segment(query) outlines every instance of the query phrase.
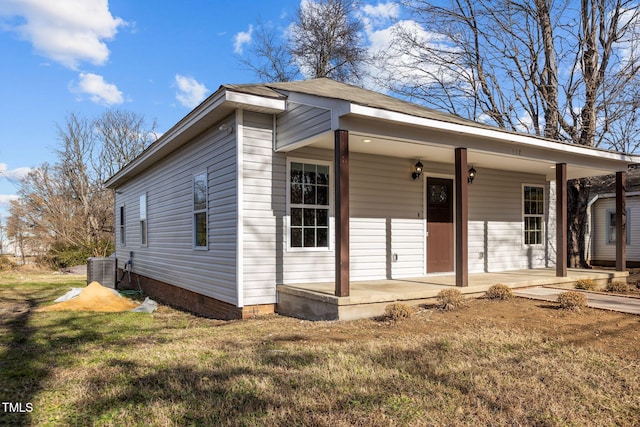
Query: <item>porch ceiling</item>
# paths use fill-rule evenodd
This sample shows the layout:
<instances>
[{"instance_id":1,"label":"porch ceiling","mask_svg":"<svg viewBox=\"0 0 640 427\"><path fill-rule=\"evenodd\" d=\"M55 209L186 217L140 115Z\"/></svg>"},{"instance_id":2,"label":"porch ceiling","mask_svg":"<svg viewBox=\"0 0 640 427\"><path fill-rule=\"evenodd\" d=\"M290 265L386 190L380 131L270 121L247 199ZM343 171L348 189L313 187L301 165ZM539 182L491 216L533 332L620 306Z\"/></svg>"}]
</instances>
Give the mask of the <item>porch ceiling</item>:
<instances>
[{"instance_id":1,"label":"porch ceiling","mask_svg":"<svg viewBox=\"0 0 640 427\"><path fill-rule=\"evenodd\" d=\"M468 148L468 163L479 171L483 168L490 169L513 171L543 175L550 180L555 180L555 166L557 162L566 162L568 166L567 171L568 179L605 175L613 173L618 170L626 170L626 166L595 157L586 161L576 156L578 161L569 163L566 158L559 160L551 159L552 154L545 156L537 152L535 157L529 158L522 154L523 150L514 145L504 144L503 152L498 152L473 148ZM394 157L405 158L411 161L436 162L446 164L453 164L455 147L466 147L463 141L449 145L440 144L425 138L424 142L406 138L396 138L378 134L350 131L349 136L349 151L354 152ZM334 138L333 132L328 132L308 140L306 146L333 150Z\"/></svg>"}]
</instances>

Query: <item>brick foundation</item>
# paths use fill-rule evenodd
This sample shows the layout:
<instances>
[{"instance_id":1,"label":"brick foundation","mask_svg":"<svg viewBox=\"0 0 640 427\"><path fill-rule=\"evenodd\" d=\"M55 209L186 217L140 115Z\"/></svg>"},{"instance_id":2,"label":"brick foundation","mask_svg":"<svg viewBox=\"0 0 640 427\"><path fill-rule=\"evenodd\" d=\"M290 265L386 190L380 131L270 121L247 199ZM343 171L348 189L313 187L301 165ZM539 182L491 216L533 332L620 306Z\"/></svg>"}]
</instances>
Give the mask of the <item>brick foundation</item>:
<instances>
[{"instance_id":1,"label":"brick foundation","mask_svg":"<svg viewBox=\"0 0 640 427\"><path fill-rule=\"evenodd\" d=\"M133 289L138 290L138 279L141 290L147 295L161 303L200 315L206 317L228 320L237 319L246 319L275 313L275 304L268 304L240 307L172 285L140 275L133 273L131 275L131 284L125 276L122 282L118 284L117 290ZM121 277L122 270L118 270L118 277Z\"/></svg>"}]
</instances>

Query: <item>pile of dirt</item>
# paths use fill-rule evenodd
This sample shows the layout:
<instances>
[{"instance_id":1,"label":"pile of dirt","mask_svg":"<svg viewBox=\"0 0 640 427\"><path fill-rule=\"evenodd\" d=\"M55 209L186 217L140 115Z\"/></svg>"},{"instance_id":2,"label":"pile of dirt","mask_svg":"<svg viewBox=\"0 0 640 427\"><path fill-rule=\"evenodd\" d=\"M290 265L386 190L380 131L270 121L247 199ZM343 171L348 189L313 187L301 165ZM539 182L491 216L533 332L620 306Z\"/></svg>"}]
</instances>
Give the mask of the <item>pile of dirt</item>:
<instances>
[{"instance_id":1,"label":"pile of dirt","mask_svg":"<svg viewBox=\"0 0 640 427\"><path fill-rule=\"evenodd\" d=\"M86 287L82 289L78 296L72 299L41 308L39 311L83 311L106 312L119 312L132 310L140 305L123 297L113 290L103 286L99 283L94 281Z\"/></svg>"}]
</instances>

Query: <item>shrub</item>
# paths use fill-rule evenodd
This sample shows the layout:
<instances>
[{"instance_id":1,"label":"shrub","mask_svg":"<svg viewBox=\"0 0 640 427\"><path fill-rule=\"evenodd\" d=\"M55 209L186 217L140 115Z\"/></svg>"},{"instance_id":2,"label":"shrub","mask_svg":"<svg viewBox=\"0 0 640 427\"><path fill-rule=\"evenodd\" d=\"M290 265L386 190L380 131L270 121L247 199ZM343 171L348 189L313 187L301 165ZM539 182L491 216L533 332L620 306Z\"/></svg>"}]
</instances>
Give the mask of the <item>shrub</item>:
<instances>
[{"instance_id":1,"label":"shrub","mask_svg":"<svg viewBox=\"0 0 640 427\"><path fill-rule=\"evenodd\" d=\"M11 270L15 268L15 264L8 258L4 256L0 256L0 271L6 271Z\"/></svg>"},{"instance_id":2,"label":"shrub","mask_svg":"<svg viewBox=\"0 0 640 427\"><path fill-rule=\"evenodd\" d=\"M575 285L575 289L585 290L589 291L590 290L595 290L596 286L595 282L591 279L581 279L577 281Z\"/></svg>"},{"instance_id":3,"label":"shrub","mask_svg":"<svg viewBox=\"0 0 640 427\"><path fill-rule=\"evenodd\" d=\"M439 292L437 296L438 301L441 308L445 310L453 310L462 306L466 303L463 294L459 290L455 289L446 289Z\"/></svg>"},{"instance_id":4,"label":"shrub","mask_svg":"<svg viewBox=\"0 0 640 427\"><path fill-rule=\"evenodd\" d=\"M560 308L570 310L579 311L587 306L587 298L583 293L575 291L568 291L561 293L558 297L558 303L560 304Z\"/></svg>"},{"instance_id":5,"label":"shrub","mask_svg":"<svg viewBox=\"0 0 640 427\"><path fill-rule=\"evenodd\" d=\"M410 318L414 312L413 308L405 304L401 303L393 303L386 306L385 311L385 318L395 321L406 319Z\"/></svg>"},{"instance_id":6,"label":"shrub","mask_svg":"<svg viewBox=\"0 0 640 427\"><path fill-rule=\"evenodd\" d=\"M608 283L606 287L606 291L616 293L625 293L629 291L629 286L627 283L618 281L619 282L614 282Z\"/></svg>"},{"instance_id":7,"label":"shrub","mask_svg":"<svg viewBox=\"0 0 640 427\"><path fill-rule=\"evenodd\" d=\"M488 289L485 295L488 299L497 300L508 300L514 297L512 290L507 285L501 284L495 284Z\"/></svg>"}]
</instances>

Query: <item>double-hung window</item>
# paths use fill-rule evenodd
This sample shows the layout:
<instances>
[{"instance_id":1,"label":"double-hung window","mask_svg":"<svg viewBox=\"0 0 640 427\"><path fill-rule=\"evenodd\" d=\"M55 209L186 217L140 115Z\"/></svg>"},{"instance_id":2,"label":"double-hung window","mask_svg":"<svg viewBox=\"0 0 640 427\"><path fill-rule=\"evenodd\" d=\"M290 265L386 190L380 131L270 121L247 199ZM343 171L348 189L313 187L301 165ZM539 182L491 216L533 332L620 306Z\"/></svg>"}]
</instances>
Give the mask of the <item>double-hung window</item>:
<instances>
[{"instance_id":1,"label":"double-hung window","mask_svg":"<svg viewBox=\"0 0 640 427\"><path fill-rule=\"evenodd\" d=\"M291 161L289 165L289 248L329 248L330 185L330 167L328 163L313 161L306 162L298 161Z\"/></svg>"},{"instance_id":2,"label":"double-hung window","mask_svg":"<svg viewBox=\"0 0 640 427\"><path fill-rule=\"evenodd\" d=\"M194 248L199 249L207 249L208 245L208 234L207 217L208 213L207 204L208 185L207 180L207 173L203 172L194 176L193 181L193 232L194 238L193 240Z\"/></svg>"},{"instance_id":3,"label":"double-hung window","mask_svg":"<svg viewBox=\"0 0 640 427\"><path fill-rule=\"evenodd\" d=\"M538 245L543 243L544 205L544 186L523 185L523 209L524 231L524 245Z\"/></svg>"},{"instance_id":4,"label":"double-hung window","mask_svg":"<svg viewBox=\"0 0 640 427\"><path fill-rule=\"evenodd\" d=\"M607 219L607 227L606 231L607 235L606 239L608 245L615 245L616 241L616 213L615 209L613 210L609 209L606 211ZM629 245L630 243L630 224L629 220L630 216L630 211L628 208L626 211L626 216L627 220L626 225L626 244Z\"/></svg>"}]
</instances>

